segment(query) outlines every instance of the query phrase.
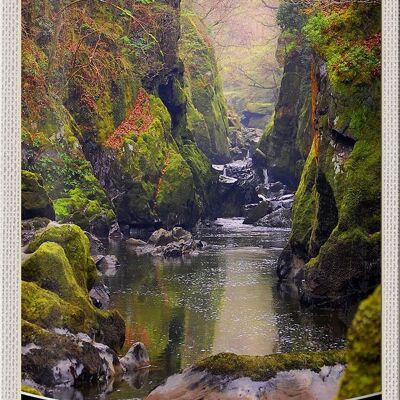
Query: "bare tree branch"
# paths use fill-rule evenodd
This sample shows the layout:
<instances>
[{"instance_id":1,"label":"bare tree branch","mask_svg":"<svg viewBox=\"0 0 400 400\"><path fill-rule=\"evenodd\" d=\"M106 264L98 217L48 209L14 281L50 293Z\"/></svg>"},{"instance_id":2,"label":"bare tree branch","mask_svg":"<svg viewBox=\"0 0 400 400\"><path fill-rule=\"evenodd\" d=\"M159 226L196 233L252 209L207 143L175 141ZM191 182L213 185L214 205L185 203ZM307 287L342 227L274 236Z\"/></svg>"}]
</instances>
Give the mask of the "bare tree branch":
<instances>
[{"instance_id":1,"label":"bare tree branch","mask_svg":"<svg viewBox=\"0 0 400 400\"><path fill-rule=\"evenodd\" d=\"M265 86L252 77L245 71L240 67L238 66L237 68L251 83L249 86L267 90L275 90L277 87L277 85L271 86Z\"/></svg>"}]
</instances>

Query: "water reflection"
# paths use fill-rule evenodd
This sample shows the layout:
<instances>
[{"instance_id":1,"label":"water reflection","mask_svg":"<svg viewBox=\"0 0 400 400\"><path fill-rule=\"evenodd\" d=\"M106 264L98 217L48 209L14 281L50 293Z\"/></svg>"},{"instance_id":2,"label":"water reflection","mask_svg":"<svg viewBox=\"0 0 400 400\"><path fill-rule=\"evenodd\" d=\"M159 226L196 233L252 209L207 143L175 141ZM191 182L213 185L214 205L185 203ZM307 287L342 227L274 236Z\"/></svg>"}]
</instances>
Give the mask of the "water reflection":
<instances>
[{"instance_id":1,"label":"water reflection","mask_svg":"<svg viewBox=\"0 0 400 400\"><path fill-rule=\"evenodd\" d=\"M213 343L213 353L228 352L251 355L270 354L277 351L277 338L278 334L275 323L270 317L274 315L273 289L268 281L268 277L263 272L263 262L260 264L260 249L249 247L225 250L219 257L219 264L223 266L226 272L225 289L219 317L216 326Z\"/></svg>"},{"instance_id":2,"label":"water reflection","mask_svg":"<svg viewBox=\"0 0 400 400\"><path fill-rule=\"evenodd\" d=\"M202 229L198 234L209 246L196 257L175 261L143 257L139 258L122 245L114 242L109 251L117 256L122 266L114 276L105 277L105 283L110 287L112 299L111 307L117 308L125 318L127 327L124 352L136 341L142 341L148 349L152 367L144 375L132 377L129 381L115 383L111 393L101 393L93 387L83 389L84 399L131 399L142 398L166 378L203 357L224 351L240 354L260 355L290 351L314 351L342 347L346 326L333 311L302 310L296 298L296 290L292 287L278 287L275 272L276 259L287 240L289 232L243 225L241 219L218 220L218 226Z\"/></svg>"}]
</instances>

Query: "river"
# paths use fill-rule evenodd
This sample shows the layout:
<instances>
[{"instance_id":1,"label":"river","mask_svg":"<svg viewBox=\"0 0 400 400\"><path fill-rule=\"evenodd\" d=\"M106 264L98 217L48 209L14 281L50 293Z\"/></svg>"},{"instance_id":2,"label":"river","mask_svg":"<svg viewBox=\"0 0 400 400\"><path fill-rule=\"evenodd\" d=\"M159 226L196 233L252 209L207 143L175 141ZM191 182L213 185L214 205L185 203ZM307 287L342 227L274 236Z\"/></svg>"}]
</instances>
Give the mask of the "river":
<instances>
[{"instance_id":1,"label":"river","mask_svg":"<svg viewBox=\"0 0 400 400\"><path fill-rule=\"evenodd\" d=\"M201 228L197 235L209 245L197 256L180 260L165 260L149 257L138 257L121 243L110 243L109 253L117 256L121 265L114 276L105 276L104 280L111 292L111 307L118 309L126 321L126 343L121 355L135 342L140 341L146 345L150 356L151 368L143 371L129 381L116 384L106 393L100 393L94 386L81 391L86 400L104 399L117 400L142 399L156 386L169 376L203 357L221 352L233 352L238 354L261 355L283 352L328 350L343 347L346 326L335 310L302 310L292 288L279 287L275 271L276 261L289 236L290 231L243 225L243 219L218 219L215 225Z\"/></svg>"}]
</instances>

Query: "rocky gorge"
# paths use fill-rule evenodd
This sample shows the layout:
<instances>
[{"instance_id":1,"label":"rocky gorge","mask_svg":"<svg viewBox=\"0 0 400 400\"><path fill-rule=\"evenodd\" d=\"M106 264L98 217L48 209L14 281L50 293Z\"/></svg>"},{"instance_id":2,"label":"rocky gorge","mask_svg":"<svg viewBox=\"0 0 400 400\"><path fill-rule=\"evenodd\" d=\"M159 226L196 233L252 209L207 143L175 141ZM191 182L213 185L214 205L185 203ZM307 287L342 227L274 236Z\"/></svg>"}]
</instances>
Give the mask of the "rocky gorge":
<instances>
[{"instance_id":1,"label":"rocky gorge","mask_svg":"<svg viewBox=\"0 0 400 400\"><path fill-rule=\"evenodd\" d=\"M282 0L276 19L281 30L276 53L283 70L277 104L249 104L242 119L228 106L209 28L189 1L164 0L144 1L23 1L22 190L22 385L63 400L69 393L92 400L121 391L119 399L136 397L152 399L208 399L265 398L344 399L380 391L380 8L375 4L352 4L320 10L309 10ZM287 296L295 309L291 330L300 328L293 321L317 319L338 311L345 322L347 334L325 334L333 341L324 349L322 337L309 343L281 332ZM228 344L218 335L220 319L240 337L239 329L246 317L237 307L227 315L232 298L248 295L238 289L244 287L260 296L247 303L249 316L255 310L261 314L247 320L257 340L248 356L234 338ZM274 318L263 307L269 303L280 304ZM164 369L153 382L148 376L154 369ZM258 332L258 324L266 319L263 332ZM243 272L254 262L252 273ZM288 296L285 285L295 294ZM228 325L233 319L239 328Z\"/></svg>"}]
</instances>

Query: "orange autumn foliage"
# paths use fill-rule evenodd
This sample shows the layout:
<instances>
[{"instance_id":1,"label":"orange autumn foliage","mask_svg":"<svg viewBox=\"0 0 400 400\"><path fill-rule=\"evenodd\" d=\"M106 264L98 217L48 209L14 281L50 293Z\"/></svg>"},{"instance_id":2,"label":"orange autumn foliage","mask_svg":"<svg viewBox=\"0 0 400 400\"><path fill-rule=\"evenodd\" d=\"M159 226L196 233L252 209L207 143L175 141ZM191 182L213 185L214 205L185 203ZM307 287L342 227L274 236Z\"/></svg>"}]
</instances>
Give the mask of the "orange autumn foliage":
<instances>
[{"instance_id":1,"label":"orange autumn foliage","mask_svg":"<svg viewBox=\"0 0 400 400\"><path fill-rule=\"evenodd\" d=\"M140 89L136 98L136 100L132 108L125 119L111 135L106 141L106 145L111 148L116 149L121 148L124 140L124 137L129 134L134 134L139 135L147 130L153 121L153 117L150 108L150 100L148 95L144 89Z\"/></svg>"}]
</instances>

